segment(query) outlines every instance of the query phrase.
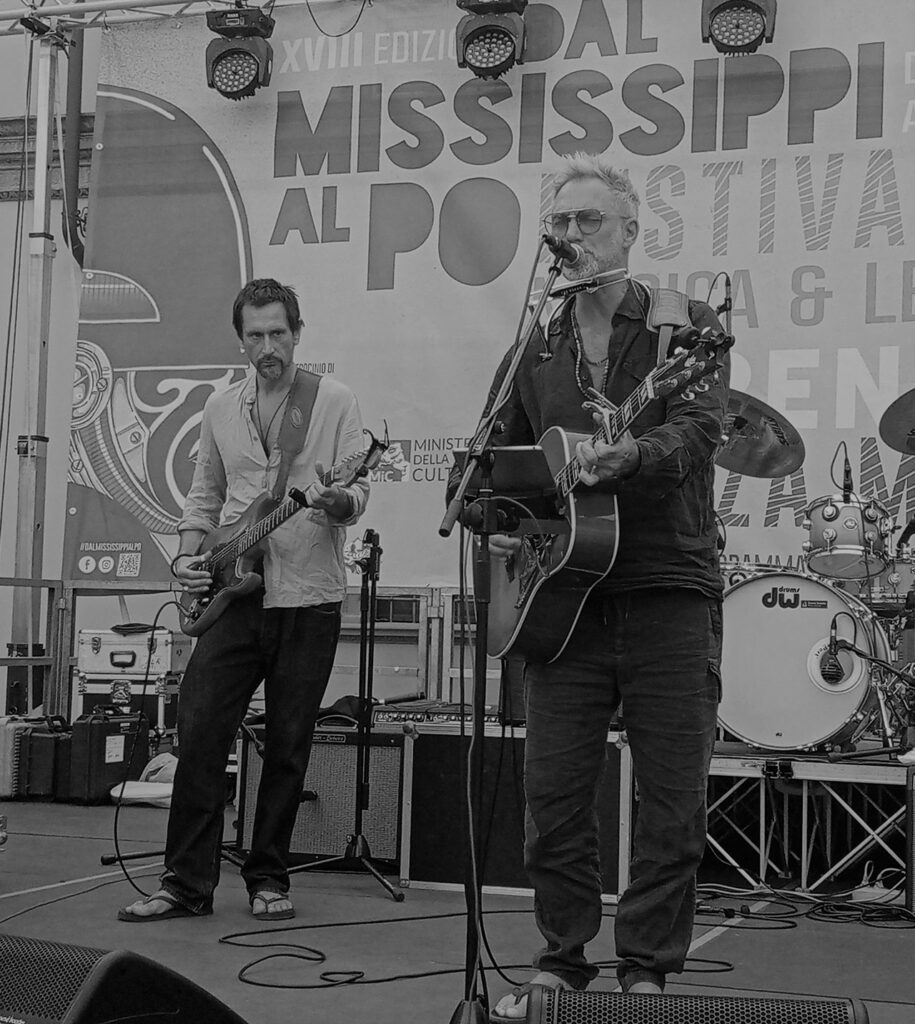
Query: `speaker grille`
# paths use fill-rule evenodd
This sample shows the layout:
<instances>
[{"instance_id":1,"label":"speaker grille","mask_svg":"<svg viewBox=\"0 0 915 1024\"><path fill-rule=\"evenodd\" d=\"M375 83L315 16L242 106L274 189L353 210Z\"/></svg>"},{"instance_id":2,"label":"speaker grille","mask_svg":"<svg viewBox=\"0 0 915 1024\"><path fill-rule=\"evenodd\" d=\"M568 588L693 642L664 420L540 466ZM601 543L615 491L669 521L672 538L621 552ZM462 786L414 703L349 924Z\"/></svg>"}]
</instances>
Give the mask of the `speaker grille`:
<instances>
[{"instance_id":1,"label":"speaker grille","mask_svg":"<svg viewBox=\"0 0 915 1024\"><path fill-rule=\"evenodd\" d=\"M867 1024L868 1016L863 1003L847 1000L804 1000L763 998L630 994L595 992L559 992L535 988L529 1009L527 1024Z\"/></svg>"},{"instance_id":2,"label":"speaker grille","mask_svg":"<svg viewBox=\"0 0 915 1024\"><path fill-rule=\"evenodd\" d=\"M26 1017L62 1020L89 976L102 958L110 954L106 951L28 938L0 935L0 1008L7 1017L16 1014Z\"/></svg>"}]
</instances>

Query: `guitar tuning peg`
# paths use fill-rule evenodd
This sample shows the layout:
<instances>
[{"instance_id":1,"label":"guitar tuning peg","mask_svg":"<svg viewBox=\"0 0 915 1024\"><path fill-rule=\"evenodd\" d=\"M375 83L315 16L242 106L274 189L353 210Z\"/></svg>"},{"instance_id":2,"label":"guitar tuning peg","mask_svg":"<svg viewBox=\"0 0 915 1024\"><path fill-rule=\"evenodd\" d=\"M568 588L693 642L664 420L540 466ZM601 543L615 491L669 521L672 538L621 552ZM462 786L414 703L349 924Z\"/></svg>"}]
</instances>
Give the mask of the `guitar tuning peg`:
<instances>
[{"instance_id":1,"label":"guitar tuning peg","mask_svg":"<svg viewBox=\"0 0 915 1024\"><path fill-rule=\"evenodd\" d=\"M695 386L695 390L699 392L704 393L708 391L710 387L710 383L706 380L702 380L697 382Z\"/></svg>"},{"instance_id":2,"label":"guitar tuning peg","mask_svg":"<svg viewBox=\"0 0 915 1024\"><path fill-rule=\"evenodd\" d=\"M695 400L695 392L693 388L688 388L683 391L683 398L688 401Z\"/></svg>"}]
</instances>

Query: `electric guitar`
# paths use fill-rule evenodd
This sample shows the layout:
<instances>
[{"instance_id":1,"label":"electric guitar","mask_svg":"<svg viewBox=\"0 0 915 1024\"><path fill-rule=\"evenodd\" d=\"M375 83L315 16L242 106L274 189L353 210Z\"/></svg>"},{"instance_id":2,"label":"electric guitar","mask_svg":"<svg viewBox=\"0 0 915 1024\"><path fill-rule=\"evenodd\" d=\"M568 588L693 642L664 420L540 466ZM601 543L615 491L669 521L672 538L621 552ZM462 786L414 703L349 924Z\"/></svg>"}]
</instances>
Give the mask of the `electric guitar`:
<instances>
[{"instance_id":1,"label":"electric guitar","mask_svg":"<svg viewBox=\"0 0 915 1024\"><path fill-rule=\"evenodd\" d=\"M200 549L210 556L193 567L212 573L212 584L206 592L184 593L179 597L179 624L184 634L195 637L207 631L230 603L262 586L263 542L268 535L307 505L304 493L293 487L286 498L279 502L268 492L259 495L234 523L224 525L210 532L203 541ZM336 483L345 487L375 468L388 444L366 431L372 441L367 448L346 458L326 471L319 479L323 487Z\"/></svg>"},{"instance_id":2,"label":"electric guitar","mask_svg":"<svg viewBox=\"0 0 915 1024\"><path fill-rule=\"evenodd\" d=\"M574 454L576 443L587 438L587 434L571 433L558 426L547 429L539 441L555 483L558 518L533 525L551 532L522 533L522 546L507 559L492 558L487 650L492 657L515 657L530 661L552 662L564 651L588 595L611 571L618 548L618 508L616 495L598 492L589 487L576 488L582 470ZM694 348L678 351L652 371L618 408L594 391L597 401L584 404L604 417L600 428L589 439L612 444L628 429L650 401L689 389L706 391L710 385L702 378L716 374L733 339L706 327Z\"/></svg>"}]
</instances>

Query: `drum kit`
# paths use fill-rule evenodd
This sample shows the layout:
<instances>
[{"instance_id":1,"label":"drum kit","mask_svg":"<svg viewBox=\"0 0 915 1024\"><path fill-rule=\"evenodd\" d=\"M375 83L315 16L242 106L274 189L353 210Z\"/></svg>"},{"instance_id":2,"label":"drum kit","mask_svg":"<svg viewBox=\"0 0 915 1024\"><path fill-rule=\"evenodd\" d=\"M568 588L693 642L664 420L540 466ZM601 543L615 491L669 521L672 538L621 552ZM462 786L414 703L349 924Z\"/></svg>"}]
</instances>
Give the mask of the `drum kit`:
<instances>
[{"instance_id":1,"label":"drum kit","mask_svg":"<svg viewBox=\"0 0 915 1024\"><path fill-rule=\"evenodd\" d=\"M911 698L903 669L910 664L915 603L915 562L902 542L893 547L894 519L880 501L855 496L847 479L842 493L814 499L804 512L809 538L803 545L803 568L797 571L759 565L737 569L725 560L724 627L722 662L723 692L718 721L725 734L759 750L827 752L831 758L906 749L895 745L912 736ZM799 434L784 416L753 397L731 390L724 437L716 462L720 467L749 476L773 478L791 474L803 464L805 449ZM902 454L915 454L915 394L913 390L892 404L881 419L880 434L885 443ZM915 530L907 528L900 542Z\"/></svg>"}]
</instances>

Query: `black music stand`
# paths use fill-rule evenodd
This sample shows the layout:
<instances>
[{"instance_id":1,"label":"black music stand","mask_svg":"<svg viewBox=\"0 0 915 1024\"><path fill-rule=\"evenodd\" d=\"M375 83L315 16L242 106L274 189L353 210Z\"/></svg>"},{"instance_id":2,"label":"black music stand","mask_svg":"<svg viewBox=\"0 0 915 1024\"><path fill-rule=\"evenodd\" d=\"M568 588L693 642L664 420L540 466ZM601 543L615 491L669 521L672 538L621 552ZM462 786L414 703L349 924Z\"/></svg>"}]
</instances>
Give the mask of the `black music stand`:
<instances>
[{"instance_id":1,"label":"black music stand","mask_svg":"<svg viewBox=\"0 0 915 1024\"><path fill-rule=\"evenodd\" d=\"M369 844L363 833L363 813L369 807L371 732L372 728L374 651L377 598L377 586L382 550L379 545L379 534L369 528L363 536L363 556L356 562L362 573L360 596L360 643L357 712L355 718L357 730L356 755L356 791L354 828L341 855L289 868L289 874L337 863L360 867L373 875L398 903L404 900L404 893L389 882L374 864Z\"/></svg>"}]
</instances>

